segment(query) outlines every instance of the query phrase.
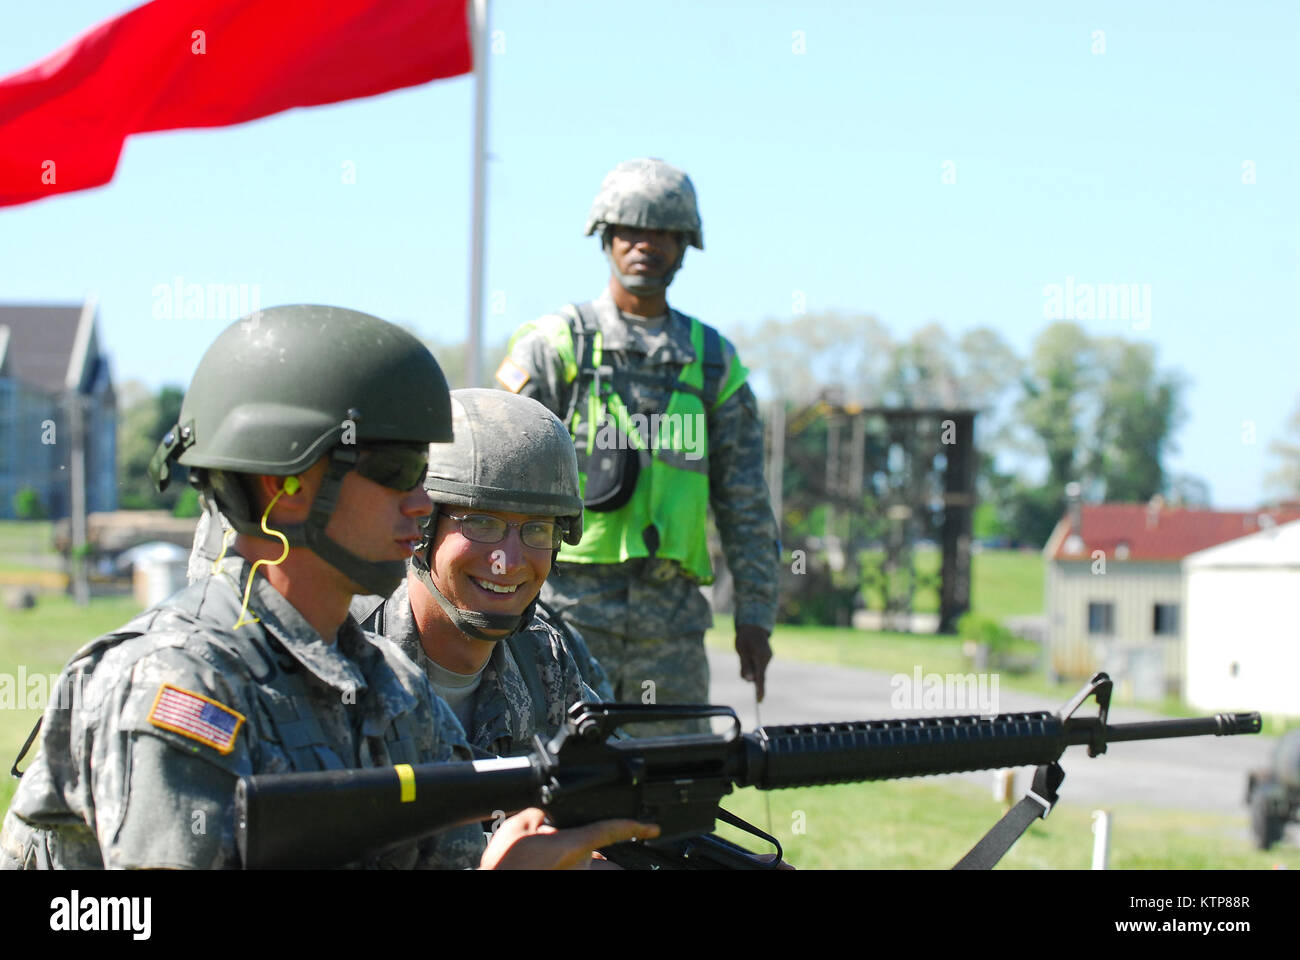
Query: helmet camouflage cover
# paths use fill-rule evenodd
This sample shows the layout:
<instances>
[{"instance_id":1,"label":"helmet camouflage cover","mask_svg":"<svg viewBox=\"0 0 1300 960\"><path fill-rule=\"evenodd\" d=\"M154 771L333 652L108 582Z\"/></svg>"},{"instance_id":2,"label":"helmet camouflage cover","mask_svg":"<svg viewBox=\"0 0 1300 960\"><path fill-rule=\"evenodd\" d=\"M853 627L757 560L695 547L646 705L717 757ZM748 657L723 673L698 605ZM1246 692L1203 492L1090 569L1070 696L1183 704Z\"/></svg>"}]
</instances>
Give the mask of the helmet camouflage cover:
<instances>
[{"instance_id":1,"label":"helmet camouflage cover","mask_svg":"<svg viewBox=\"0 0 1300 960\"><path fill-rule=\"evenodd\" d=\"M592 235L601 225L620 225L685 233L687 244L703 250L702 226L694 187L689 177L681 170L659 159L640 158L620 163L606 175L589 213L584 235Z\"/></svg>"},{"instance_id":2,"label":"helmet camouflage cover","mask_svg":"<svg viewBox=\"0 0 1300 960\"><path fill-rule=\"evenodd\" d=\"M525 514L573 518L564 537L572 545L581 539L583 503L580 495L577 461L572 439L559 418L538 401L502 391L476 388L452 391L453 443L432 445L425 488L436 503Z\"/></svg>"},{"instance_id":3,"label":"helmet camouflage cover","mask_svg":"<svg viewBox=\"0 0 1300 960\"><path fill-rule=\"evenodd\" d=\"M454 436L452 444L431 446L425 489L436 504L524 514L572 518L563 537L568 543L576 544L582 536L582 510L576 454L569 434L559 419L538 401L493 389L461 389L451 393ZM412 571L455 626L466 635L491 642L533 621L536 599L517 615L456 607L434 581L432 541L426 539L426 549L411 559Z\"/></svg>"}]
</instances>

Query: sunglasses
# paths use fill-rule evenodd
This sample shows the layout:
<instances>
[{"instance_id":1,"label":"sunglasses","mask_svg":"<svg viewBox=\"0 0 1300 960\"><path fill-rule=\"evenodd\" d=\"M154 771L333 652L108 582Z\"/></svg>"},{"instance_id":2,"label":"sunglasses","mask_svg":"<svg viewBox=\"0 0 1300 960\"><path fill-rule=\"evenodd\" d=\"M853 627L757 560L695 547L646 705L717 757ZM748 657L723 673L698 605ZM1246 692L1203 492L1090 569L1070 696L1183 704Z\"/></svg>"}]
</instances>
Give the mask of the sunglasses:
<instances>
[{"instance_id":1,"label":"sunglasses","mask_svg":"<svg viewBox=\"0 0 1300 960\"><path fill-rule=\"evenodd\" d=\"M460 532L466 539L479 543L494 544L503 541L510 527L518 527L521 541L527 548L552 550L560 548L565 528L554 520L536 520L512 522L493 516L482 514L455 515L444 511L443 515L459 522Z\"/></svg>"},{"instance_id":2,"label":"sunglasses","mask_svg":"<svg viewBox=\"0 0 1300 960\"><path fill-rule=\"evenodd\" d=\"M428 468L428 446L393 445L363 449L354 470L365 478L388 488L404 492L412 490L424 481Z\"/></svg>"}]
</instances>

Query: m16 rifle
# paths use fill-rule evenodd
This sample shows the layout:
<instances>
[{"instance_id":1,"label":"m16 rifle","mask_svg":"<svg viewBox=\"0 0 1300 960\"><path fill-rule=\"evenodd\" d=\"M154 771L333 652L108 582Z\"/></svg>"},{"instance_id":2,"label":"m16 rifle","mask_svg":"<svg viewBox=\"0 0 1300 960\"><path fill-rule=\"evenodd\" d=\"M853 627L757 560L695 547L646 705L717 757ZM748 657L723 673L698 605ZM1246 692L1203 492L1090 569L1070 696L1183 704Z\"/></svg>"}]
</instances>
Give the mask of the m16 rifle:
<instances>
[{"instance_id":1,"label":"m16 rifle","mask_svg":"<svg viewBox=\"0 0 1300 960\"><path fill-rule=\"evenodd\" d=\"M539 737L530 756L466 762L241 777L236 789L237 843L244 867L331 867L360 862L455 825L487 820L502 812L539 805L559 829L616 817L659 823L662 836L651 842L614 845L603 852L614 862L633 867L779 867L781 852L776 840L720 809L718 802L736 786L776 789L1038 765L1032 788L956 866L961 869L991 868L1034 820L1049 814L1065 774L1057 762L1069 746L1083 745L1094 758L1114 742L1194 736L1259 733L1259 713L1219 714L1213 717L1111 725L1107 721L1113 681L1099 672L1060 711L770 726L742 735L738 716L729 707L622 704L574 704L564 729L547 743ZM722 735L682 735L640 739L610 739L621 723L688 718L730 719L732 727ZM776 855L764 858L711 834L719 818L773 844ZM1098 716L1077 717L1073 714L1090 696L1097 700Z\"/></svg>"}]
</instances>

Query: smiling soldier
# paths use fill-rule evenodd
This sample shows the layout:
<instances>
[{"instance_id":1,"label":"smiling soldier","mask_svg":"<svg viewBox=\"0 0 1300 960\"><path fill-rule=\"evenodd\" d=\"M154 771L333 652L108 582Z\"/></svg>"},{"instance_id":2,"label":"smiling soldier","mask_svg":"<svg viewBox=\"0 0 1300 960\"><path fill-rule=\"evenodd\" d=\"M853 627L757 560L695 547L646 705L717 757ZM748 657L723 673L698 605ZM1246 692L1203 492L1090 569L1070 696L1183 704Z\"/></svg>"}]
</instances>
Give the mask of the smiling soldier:
<instances>
[{"instance_id":1,"label":"smiling soldier","mask_svg":"<svg viewBox=\"0 0 1300 960\"><path fill-rule=\"evenodd\" d=\"M583 515L574 450L561 422L540 403L494 390L468 389L452 391L454 443L432 446L425 487L437 510L405 580L389 598L357 598L351 609L364 626L391 639L426 672L435 690L453 708L474 747L503 757L528 751L534 735L553 736L563 724L567 708L575 702L613 699L603 675L591 661L580 636L540 607L537 598L561 543L581 540Z\"/></svg>"}]
</instances>

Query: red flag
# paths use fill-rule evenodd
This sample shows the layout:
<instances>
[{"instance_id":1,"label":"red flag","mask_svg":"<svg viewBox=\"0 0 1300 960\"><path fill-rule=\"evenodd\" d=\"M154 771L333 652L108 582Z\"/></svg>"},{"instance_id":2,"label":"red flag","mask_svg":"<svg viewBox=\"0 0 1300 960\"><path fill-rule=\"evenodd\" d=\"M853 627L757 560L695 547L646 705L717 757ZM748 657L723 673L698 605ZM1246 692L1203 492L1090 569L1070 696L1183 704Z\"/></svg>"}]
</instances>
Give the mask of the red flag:
<instances>
[{"instance_id":1,"label":"red flag","mask_svg":"<svg viewBox=\"0 0 1300 960\"><path fill-rule=\"evenodd\" d=\"M0 81L0 207L105 184L113 175L126 136L139 132L236 124L288 109L368 96L470 71L472 64L465 0L155 0L96 27L32 67Z\"/></svg>"}]
</instances>

